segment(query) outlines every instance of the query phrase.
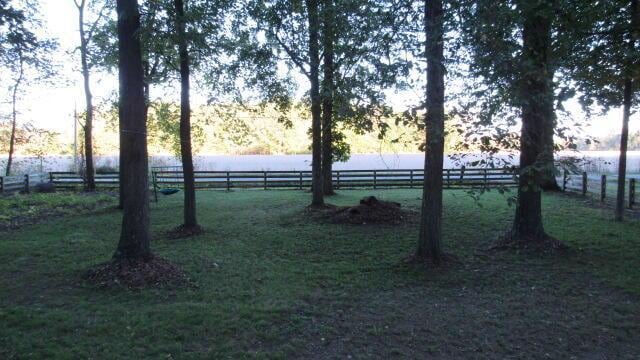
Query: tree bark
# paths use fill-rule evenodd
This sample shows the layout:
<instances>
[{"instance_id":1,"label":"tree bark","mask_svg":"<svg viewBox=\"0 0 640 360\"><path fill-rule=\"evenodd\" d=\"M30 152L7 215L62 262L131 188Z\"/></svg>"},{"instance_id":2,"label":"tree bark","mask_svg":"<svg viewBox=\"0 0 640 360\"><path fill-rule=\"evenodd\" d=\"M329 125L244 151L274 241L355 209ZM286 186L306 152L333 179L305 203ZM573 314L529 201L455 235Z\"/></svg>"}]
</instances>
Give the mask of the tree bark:
<instances>
[{"instance_id":1,"label":"tree bark","mask_svg":"<svg viewBox=\"0 0 640 360\"><path fill-rule=\"evenodd\" d=\"M521 77L519 86L522 116L522 124L520 140L520 171L518 191L518 199L511 236L514 241L532 241L541 240L546 237L542 217L542 203L540 179L544 177L540 169L544 167L541 161L545 154L545 135L546 121L553 115L548 112L553 109L553 105L548 102L554 100L548 96L552 88L548 74L549 70L549 55L551 44L551 22L548 14L543 7L544 0L533 1L524 4L523 45L521 64Z\"/></svg>"},{"instance_id":2,"label":"tree bark","mask_svg":"<svg viewBox=\"0 0 640 360\"><path fill-rule=\"evenodd\" d=\"M324 205L324 199L322 169L322 131L321 126L322 122L321 115L321 102L319 80L319 69L320 65L319 50L319 36L320 28L318 4L318 0L306 0L308 14L309 36L309 60L310 66L309 73L311 102L312 124L312 206L320 206Z\"/></svg>"},{"instance_id":3,"label":"tree bark","mask_svg":"<svg viewBox=\"0 0 640 360\"><path fill-rule=\"evenodd\" d=\"M554 99L555 95L554 92L553 71L549 71L548 77L548 81L551 86L548 87L548 93L545 95L550 98L544 103L549 108L543 113L549 115L545 122L544 139L544 150L545 154L542 160L545 162L544 171L541 181L541 189L545 191L560 191L561 189L556 179L555 158L555 144L554 140L555 130L557 123L557 119L555 114ZM549 31L551 31L551 27L549 27ZM547 36L551 37L551 33Z\"/></svg>"},{"instance_id":4,"label":"tree bark","mask_svg":"<svg viewBox=\"0 0 640 360\"><path fill-rule=\"evenodd\" d=\"M137 0L117 0L119 55L120 108L121 149L122 156L120 164L122 176L124 195L123 218L121 236L117 249L113 256L116 261L146 261L151 258L149 226L148 165L146 125L144 113L145 103L143 88L144 84L140 41L137 36L140 26L140 17Z\"/></svg>"},{"instance_id":5,"label":"tree bark","mask_svg":"<svg viewBox=\"0 0 640 360\"><path fill-rule=\"evenodd\" d=\"M180 65L181 95L180 132L181 153L182 161L184 185L184 228L193 228L198 226L196 215L196 201L195 188L194 169L192 156L191 135L190 110L190 69L184 19L184 7L183 0L174 0L174 4L176 13L176 24Z\"/></svg>"},{"instance_id":6,"label":"tree bark","mask_svg":"<svg viewBox=\"0 0 640 360\"><path fill-rule=\"evenodd\" d=\"M444 78L445 74L444 61L444 41L443 37L444 27L444 13L442 0L425 0L425 20L427 71L427 90L426 95L427 113L425 117L426 132L425 136L426 140L422 210L418 245L415 257L421 260L428 260L436 264L440 263L442 256L441 244L442 236L442 211L443 207L442 182L444 147L444 111L445 91Z\"/></svg>"},{"instance_id":7,"label":"tree bark","mask_svg":"<svg viewBox=\"0 0 640 360\"><path fill-rule=\"evenodd\" d=\"M323 57L323 72L322 97L322 159L323 189L324 195L331 195L335 194L333 186L332 166L333 162L333 138L332 134L333 124L333 108L334 86L334 34L333 21L334 11L333 0L324 0L323 23L323 42L324 46Z\"/></svg>"},{"instance_id":8,"label":"tree bark","mask_svg":"<svg viewBox=\"0 0 640 360\"><path fill-rule=\"evenodd\" d=\"M24 76L24 62L22 59L21 53L20 56L19 72L18 77L15 82L12 93L12 112L11 131L10 136L8 156L6 168L6 176L10 176L13 161L13 157L15 149L16 136L17 128L17 95Z\"/></svg>"},{"instance_id":9,"label":"tree bark","mask_svg":"<svg viewBox=\"0 0 640 360\"><path fill-rule=\"evenodd\" d=\"M88 62L88 46L84 26L84 20L85 0L78 5L79 16L80 50L83 81L86 105L86 117L84 126L85 160L85 190L90 191L95 191L95 174L93 158L92 133L93 127L93 112L92 95L90 85L90 74Z\"/></svg>"},{"instance_id":10,"label":"tree bark","mask_svg":"<svg viewBox=\"0 0 640 360\"><path fill-rule=\"evenodd\" d=\"M625 77L623 95L623 116L620 145L618 176L617 192L615 214L615 221L624 221L624 206L626 179L626 172L627 152L629 132L629 121L631 112L632 102L634 91L634 82L630 73L632 69L628 69ZM632 38L629 47L632 54L635 47L635 43L640 35L640 28L640 12L638 0L631 0L630 8L631 12L631 16ZM633 62L629 61L628 67L631 68Z\"/></svg>"}]
</instances>

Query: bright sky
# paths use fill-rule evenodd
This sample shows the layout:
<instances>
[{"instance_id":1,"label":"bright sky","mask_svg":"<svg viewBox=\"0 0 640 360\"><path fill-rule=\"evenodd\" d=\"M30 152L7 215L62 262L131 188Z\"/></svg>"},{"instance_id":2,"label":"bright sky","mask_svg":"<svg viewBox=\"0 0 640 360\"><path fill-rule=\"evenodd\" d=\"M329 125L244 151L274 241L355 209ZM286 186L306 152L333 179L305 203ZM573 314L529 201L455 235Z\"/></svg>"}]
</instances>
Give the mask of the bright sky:
<instances>
[{"instance_id":1,"label":"bright sky","mask_svg":"<svg viewBox=\"0 0 640 360\"><path fill-rule=\"evenodd\" d=\"M62 66L61 74L63 79L56 81L55 85L31 87L21 104L23 118L31 120L38 126L55 130L71 137L72 131L74 106L77 106L79 113L85 107L84 101L78 55L74 50L79 42L77 18L77 10L72 0L41 0L41 13L45 21L46 34L50 37L57 39L60 45L60 49L56 55ZM612 133L619 133L621 124L621 111L615 110L605 116L594 118L586 132L595 136L601 136ZM92 80L92 89L98 103L100 99L109 96L117 87L117 79L116 75L94 74ZM407 103L415 103L417 98L422 95L421 91L410 91L399 94L390 94L391 101L395 106L400 107ZM632 131L640 130L637 114L632 118L631 127ZM579 116L578 105L574 103L567 106ZM199 102L196 96L195 102Z\"/></svg>"}]
</instances>

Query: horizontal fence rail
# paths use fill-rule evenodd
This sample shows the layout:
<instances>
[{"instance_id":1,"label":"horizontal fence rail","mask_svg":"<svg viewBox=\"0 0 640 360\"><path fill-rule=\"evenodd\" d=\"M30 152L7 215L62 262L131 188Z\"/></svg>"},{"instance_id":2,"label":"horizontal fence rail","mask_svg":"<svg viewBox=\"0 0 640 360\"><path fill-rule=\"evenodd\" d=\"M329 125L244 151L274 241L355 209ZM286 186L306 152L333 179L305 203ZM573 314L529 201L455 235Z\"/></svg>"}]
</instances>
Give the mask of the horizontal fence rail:
<instances>
[{"instance_id":1,"label":"horizontal fence rail","mask_svg":"<svg viewBox=\"0 0 640 360\"><path fill-rule=\"evenodd\" d=\"M50 181L49 180L49 174L45 173L35 173L33 174L27 174L14 176L10 176L0 177L0 194L9 194L19 192L29 192L35 188L38 184Z\"/></svg>"},{"instance_id":2,"label":"horizontal fence rail","mask_svg":"<svg viewBox=\"0 0 640 360\"><path fill-rule=\"evenodd\" d=\"M196 188L205 189L259 188L267 189L282 188L305 189L311 188L312 180L312 171L195 171ZM331 172L335 189L356 188L421 187L424 180L424 170L410 169L392 170L338 170ZM487 186L510 186L516 184L516 177L513 168L487 169L461 169L444 169L443 174L443 186L447 188L460 187ZM183 179L181 171L153 171L152 176L152 181L155 188L182 187Z\"/></svg>"},{"instance_id":3,"label":"horizontal fence rail","mask_svg":"<svg viewBox=\"0 0 640 360\"><path fill-rule=\"evenodd\" d=\"M593 198L604 204L612 204L616 201L618 184L615 176L600 175L584 172L576 174L571 174L564 172L562 178L562 187L563 191L574 192L579 193L583 196ZM627 176L629 177L625 183L625 193L626 207L633 209L636 204L636 186L638 180L633 176Z\"/></svg>"},{"instance_id":4,"label":"horizontal fence rail","mask_svg":"<svg viewBox=\"0 0 640 360\"><path fill-rule=\"evenodd\" d=\"M49 181L55 184L56 188L65 189L69 189L80 188L84 186L84 178L78 174L73 172L49 172ZM96 173L95 178L96 187L109 188L117 188L119 185L119 172L105 172L103 173Z\"/></svg>"}]
</instances>

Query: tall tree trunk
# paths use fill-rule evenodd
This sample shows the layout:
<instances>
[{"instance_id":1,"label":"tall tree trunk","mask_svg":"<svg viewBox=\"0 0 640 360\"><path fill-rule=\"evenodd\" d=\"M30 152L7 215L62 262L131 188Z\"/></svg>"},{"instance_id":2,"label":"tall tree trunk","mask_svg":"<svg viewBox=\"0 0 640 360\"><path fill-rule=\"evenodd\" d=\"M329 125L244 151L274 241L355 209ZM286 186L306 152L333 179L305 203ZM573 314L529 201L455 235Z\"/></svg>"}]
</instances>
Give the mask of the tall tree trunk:
<instances>
[{"instance_id":1,"label":"tall tree trunk","mask_svg":"<svg viewBox=\"0 0 640 360\"><path fill-rule=\"evenodd\" d=\"M629 121L632 103L633 85L631 78L627 77L625 80L624 89L623 112L622 128L621 132L620 147L618 174L617 192L615 214L615 221L623 221L624 217L625 188L626 182L626 171L627 153L629 130Z\"/></svg>"},{"instance_id":2,"label":"tall tree trunk","mask_svg":"<svg viewBox=\"0 0 640 360\"><path fill-rule=\"evenodd\" d=\"M13 161L13 157L15 149L16 136L17 128L17 95L24 76L24 63L22 59L22 54L20 54L19 74L14 84L12 95L12 112L11 131L10 136L8 156L6 168L6 176L10 176Z\"/></svg>"},{"instance_id":3,"label":"tall tree trunk","mask_svg":"<svg viewBox=\"0 0 640 360\"><path fill-rule=\"evenodd\" d=\"M445 91L444 78L445 74L444 63L444 41L443 37L444 27L444 13L442 0L425 0L425 24L427 68L427 91L426 96L427 112L425 117L426 133L423 196L420 230L416 258L422 260L428 260L436 264L440 263L442 256L441 244L442 234L442 213L443 205L442 182L444 147L444 111Z\"/></svg>"},{"instance_id":4,"label":"tall tree trunk","mask_svg":"<svg viewBox=\"0 0 640 360\"><path fill-rule=\"evenodd\" d=\"M333 0L324 0L323 19L323 42L324 46L323 57L323 74L324 72L322 87L322 159L323 189L324 195L331 195L335 194L333 186L332 163L333 165L333 138L332 134L333 122L334 73L334 24L333 26L334 9Z\"/></svg>"},{"instance_id":5,"label":"tall tree trunk","mask_svg":"<svg viewBox=\"0 0 640 360\"><path fill-rule=\"evenodd\" d=\"M548 74L549 70L549 55L551 44L550 30L551 24L548 13L542 4L546 0L536 0L523 5L524 9L523 40L523 50L521 61L521 77L519 86L522 116L522 124L520 142L520 171L518 191L518 199L511 236L513 240L522 241L532 241L541 240L546 237L542 219L542 202L540 180L543 177L539 170L545 149L545 122L553 115L548 112L554 107L547 102L554 100L548 96L551 86Z\"/></svg>"},{"instance_id":6,"label":"tall tree trunk","mask_svg":"<svg viewBox=\"0 0 640 360\"><path fill-rule=\"evenodd\" d=\"M554 79L553 81L554 71L549 71L547 80L551 86L548 87L548 93L545 95L550 98L544 103L548 108L544 113L548 115L548 117L545 122L544 137L544 155L543 160L545 163L543 176L541 178L541 182L540 186L543 191L560 191L561 189L556 179L555 158L555 149L554 136L557 123L557 118L555 113L554 100ZM551 27L549 27L549 31L551 31ZM551 37L551 33L547 36Z\"/></svg>"},{"instance_id":7,"label":"tall tree trunk","mask_svg":"<svg viewBox=\"0 0 640 360\"><path fill-rule=\"evenodd\" d=\"M626 178L626 171L627 153L629 130L629 121L631 112L632 102L634 91L634 82L632 78L631 68L633 62L629 61L627 73L624 84L623 105L623 116L620 145L617 191L615 217L615 221L623 221L624 217L624 205ZM631 0L630 9L631 16L632 38L629 47L632 54L635 47L635 43L640 35L640 8L638 0Z\"/></svg>"},{"instance_id":8,"label":"tall tree trunk","mask_svg":"<svg viewBox=\"0 0 640 360\"><path fill-rule=\"evenodd\" d=\"M151 258L149 226L148 162L146 126L144 114L145 102L143 90L144 86L140 40L137 36L140 26L140 17L137 0L117 0L119 55L120 109L120 120L122 157L120 166L123 180L124 200L122 229L119 243L113 258L120 261L145 261Z\"/></svg>"},{"instance_id":9,"label":"tall tree trunk","mask_svg":"<svg viewBox=\"0 0 640 360\"><path fill-rule=\"evenodd\" d=\"M194 171L192 155L191 136L190 109L190 79L189 56L187 46L184 17L184 7L183 0L174 0L174 4L176 13L176 24L180 64L181 96L180 131L180 141L184 183L184 228L194 228L198 226L196 216L196 201Z\"/></svg>"},{"instance_id":10,"label":"tall tree trunk","mask_svg":"<svg viewBox=\"0 0 640 360\"><path fill-rule=\"evenodd\" d=\"M309 59L310 65L309 78L311 85L310 89L311 99L312 127L312 191L313 195L312 200L312 206L320 206L324 205L324 199L322 169L322 131L321 126L322 122L321 115L321 102L319 80L319 69L320 65L319 50L319 38L320 26L319 19L318 0L306 0L308 14L309 32Z\"/></svg>"},{"instance_id":11,"label":"tall tree trunk","mask_svg":"<svg viewBox=\"0 0 640 360\"><path fill-rule=\"evenodd\" d=\"M95 191L95 174L93 156L92 136L93 124L93 112L92 95L90 85L90 74L88 62L88 45L84 27L84 19L85 1L82 1L78 7L79 15L80 50L83 81L86 105L86 117L84 127L85 168L85 190L90 191Z\"/></svg>"}]
</instances>

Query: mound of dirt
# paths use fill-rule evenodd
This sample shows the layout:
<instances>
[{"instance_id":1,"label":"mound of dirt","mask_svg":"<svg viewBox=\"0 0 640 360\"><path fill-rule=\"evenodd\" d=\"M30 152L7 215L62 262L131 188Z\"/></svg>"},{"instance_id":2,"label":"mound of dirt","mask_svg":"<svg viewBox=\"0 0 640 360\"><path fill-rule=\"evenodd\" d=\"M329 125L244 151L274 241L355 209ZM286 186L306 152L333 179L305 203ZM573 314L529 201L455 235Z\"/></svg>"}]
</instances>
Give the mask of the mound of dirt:
<instances>
[{"instance_id":1,"label":"mound of dirt","mask_svg":"<svg viewBox=\"0 0 640 360\"><path fill-rule=\"evenodd\" d=\"M182 270L170 262L160 257L154 257L147 261L132 262L120 261L112 261L101 264L89 270L84 274L83 279L87 284L101 288L122 287L132 289L139 289L153 287L174 287L184 285L188 283L188 279Z\"/></svg>"},{"instance_id":2,"label":"mound of dirt","mask_svg":"<svg viewBox=\"0 0 640 360\"><path fill-rule=\"evenodd\" d=\"M374 196L367 196L360 200L359 204L355 206L341 207L336 207L327 211L326 217L332 222L336 223L359 224L386 224L397 225L403 223L415 213L402 209L400 203L379 200Z\"/></svg>"}]
</instances>

